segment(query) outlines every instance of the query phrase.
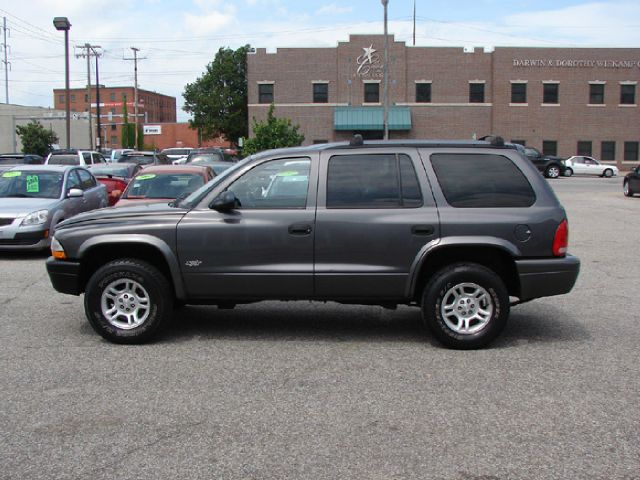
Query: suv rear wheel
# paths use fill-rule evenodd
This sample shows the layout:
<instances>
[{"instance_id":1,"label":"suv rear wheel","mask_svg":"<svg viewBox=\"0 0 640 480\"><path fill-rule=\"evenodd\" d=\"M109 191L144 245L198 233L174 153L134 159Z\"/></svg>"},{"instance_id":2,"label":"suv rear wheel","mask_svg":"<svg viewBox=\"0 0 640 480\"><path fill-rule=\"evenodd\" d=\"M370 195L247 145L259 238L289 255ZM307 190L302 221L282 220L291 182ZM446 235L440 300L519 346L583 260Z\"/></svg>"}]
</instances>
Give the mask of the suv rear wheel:
<instances>
[{"instance_id":1,"label":"suv rear wheel","mask_svg":"<svg viewBox=\"0 0 640 480\"><path fill-rule=\"evenodd\" d=\"M137 259L118 259L110 262L98 269L91 277L86 288L84 304L87 318L96 332L111 342L131 344L145 342L152 338L171 315L173 303L173 295L168 280L156 267Z\"/></svg>"},{"instance_id":2,"label":"suv rear wheel","mask_svg":"<svg viewBox=\"0 0 640 480\"><path fill-rule=\"evenodd\" d=\"M507 290L502 279L491 270L481 265L472 263L456 263L440 270L434 275L425 288L422 299L422 308L423 320L440 342L451 348L462 349L471 349L480 348L491 342L503 329L509 314L509 298Z\"/></svg>"}]
</instances>

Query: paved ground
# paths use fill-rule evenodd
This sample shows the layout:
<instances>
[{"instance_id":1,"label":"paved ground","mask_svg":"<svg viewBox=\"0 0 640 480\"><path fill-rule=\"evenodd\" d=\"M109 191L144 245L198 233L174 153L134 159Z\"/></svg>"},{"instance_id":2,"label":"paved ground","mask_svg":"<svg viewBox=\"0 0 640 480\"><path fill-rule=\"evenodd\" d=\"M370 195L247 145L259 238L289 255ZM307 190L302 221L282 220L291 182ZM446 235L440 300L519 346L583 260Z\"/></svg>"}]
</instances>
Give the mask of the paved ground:
<instances>
[{"instance_id":1,"label":"paved ground","mask_svg":"<svg viewBox=\"0 0 640 480\"><path fill-rule=\"evenodd\" d=\"M486 479L640 479L640 317L637 306L640 265L638 253L640 198L623 198L620 179L574 178L551 181L570 218L570 251L582 258L582 272L574 291L566 296L539 300L514 308L508 328L493 348L468 353L441 349L419 325L419 310L295 303L264 303L222 312L210 307L188 307L181 311L161 343L132 347L110 345L93 333L83 316L82 299L54 293L45 274L43 256L0 255L0 479L197 479Z\"/></svg>"}]
</instances>

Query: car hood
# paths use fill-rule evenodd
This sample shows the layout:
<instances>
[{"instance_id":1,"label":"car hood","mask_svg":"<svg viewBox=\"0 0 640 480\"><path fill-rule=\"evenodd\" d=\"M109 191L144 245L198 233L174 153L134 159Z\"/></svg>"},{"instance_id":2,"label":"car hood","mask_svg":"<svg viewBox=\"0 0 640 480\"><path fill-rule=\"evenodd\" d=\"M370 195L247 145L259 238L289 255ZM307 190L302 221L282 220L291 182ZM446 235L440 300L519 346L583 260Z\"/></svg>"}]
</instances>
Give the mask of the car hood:
<instances>
[{"instance_id":1,"label":"car hood","mask_svg":"<svg viewBox=\"0 0 640 480\"><path fill-rule=\"evenodd\" d=\"M0 200L0 215L5 217L10 216L16 217L29 214L30 213L39 210L52 208L59 203L60 199L40 198L27 198L3 197Z\"/></svg>"},{"instance_id":2,"label":"car hood","mask_svg":"<svg viewBox=\"0 0 640 480\"><path fill-rule=\"evenodd\" d=\"M119 222L125 222L137 220L147 217L164 216L170 215L182 217L188 210L183 208L177 208L171 207L166 203L154 203L156 204L135 205L122 207L110 207L91 211L79 214L57 225L57 230L77 226L88 223L103 223L107 224Z\"/></svg>"}]
</instances>

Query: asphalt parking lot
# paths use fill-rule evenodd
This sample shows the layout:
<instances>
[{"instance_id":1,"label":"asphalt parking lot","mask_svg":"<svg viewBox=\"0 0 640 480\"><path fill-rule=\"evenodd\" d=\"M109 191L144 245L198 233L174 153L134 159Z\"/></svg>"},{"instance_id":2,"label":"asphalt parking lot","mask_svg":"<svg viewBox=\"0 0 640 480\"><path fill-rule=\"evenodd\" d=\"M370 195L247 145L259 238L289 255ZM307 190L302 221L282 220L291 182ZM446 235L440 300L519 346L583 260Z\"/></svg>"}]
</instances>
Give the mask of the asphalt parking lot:
<instances>
[{"instance_id":1,"label":"asphalt parking lot","mask_svg":"<svg viewBox=\"0 0 640 480\"><path fill-rule=\"evenodd\" d=\"M569 214L570 252L582 258L582 270L574 291L564 296L537 300L513 308L509 325L490 349L466 352L442 349L419 324L419 311L413 308L385 309L324 304L267 302L224 311L211 307L188 307L180 310L162 341L145 346L118 346L107 343L92 331L84 317L81 298L58 294L51 288L44 266L44 256L0 254L0 478L15 479L215 479L600 479L640 479L640 315L636 302L640 280L640 199L622 196L621 179L571 177L550 181Z\"/></svg>"}]
</instances>

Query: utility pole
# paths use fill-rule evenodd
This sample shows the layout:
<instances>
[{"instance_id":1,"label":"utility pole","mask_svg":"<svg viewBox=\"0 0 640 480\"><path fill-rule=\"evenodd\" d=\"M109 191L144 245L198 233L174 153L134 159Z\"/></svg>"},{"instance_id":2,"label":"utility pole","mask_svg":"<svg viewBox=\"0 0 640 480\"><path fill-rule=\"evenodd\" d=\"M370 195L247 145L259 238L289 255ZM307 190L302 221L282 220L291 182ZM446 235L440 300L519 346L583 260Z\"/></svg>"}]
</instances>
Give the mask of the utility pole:
<instances>
[{"instance_id":1,"label":"utility pole","mask_svg":"<svg viewBox=\"0 0 640 480\"><path fill-rule=\"evenodd\" d=\"M137 52L141 49L134 47L130 47L134 54L134 58L124 58L124 60L134 60L134 126L134 144L137 148L138 142L138 92L137 69L137 61L142 60L146 58L137 58Z\"/></svg>"},{"instance_id":2,"label":"utility pole","mask_svg":"<svg viewBox=\"0 0 640 480\"><path fill-rule=\"evenodd\" d=\"M96 62L96 108L97 124L96 147L97 150L100 151L102 144L101 120L100 103L100 93L99 70L99 62L98 62L100 55L95 49L96 48L101 48L96 46L96 47L92 47Z\"/></svg>"},{"instance_id":3,"label":"utility pole","mask_svg":"<svg viewBox=\"0 0 640 480\"><path fill-rule=\"evenodd\" d=\"M4 63L5 71L5 91L6 99L5 103L8 104L9 102L8 76L8 71L10 67L10 62L8 62L7 52L8 48L7 41L7 21L6 17L3 17L3 31L4 41L2 45L4 52L4 60L1 62Z\"/></svg>"},{"instance_id":4,"label":"utility pole","mask_svg":"<svg viewBox=\"0 0 640 480\"><path fill-rule=\"evenodd\" d=\"M90 62L91 56L98 55L93 49L101 47L90 45L88 42L83 45L76 45L76 47L87 51L79 54L75 54L76 58L87 58L87 96L89 119L89 131L90 149L93 149L93 132L91 110L91 81Z\"/></svg>"}]
</instances>

